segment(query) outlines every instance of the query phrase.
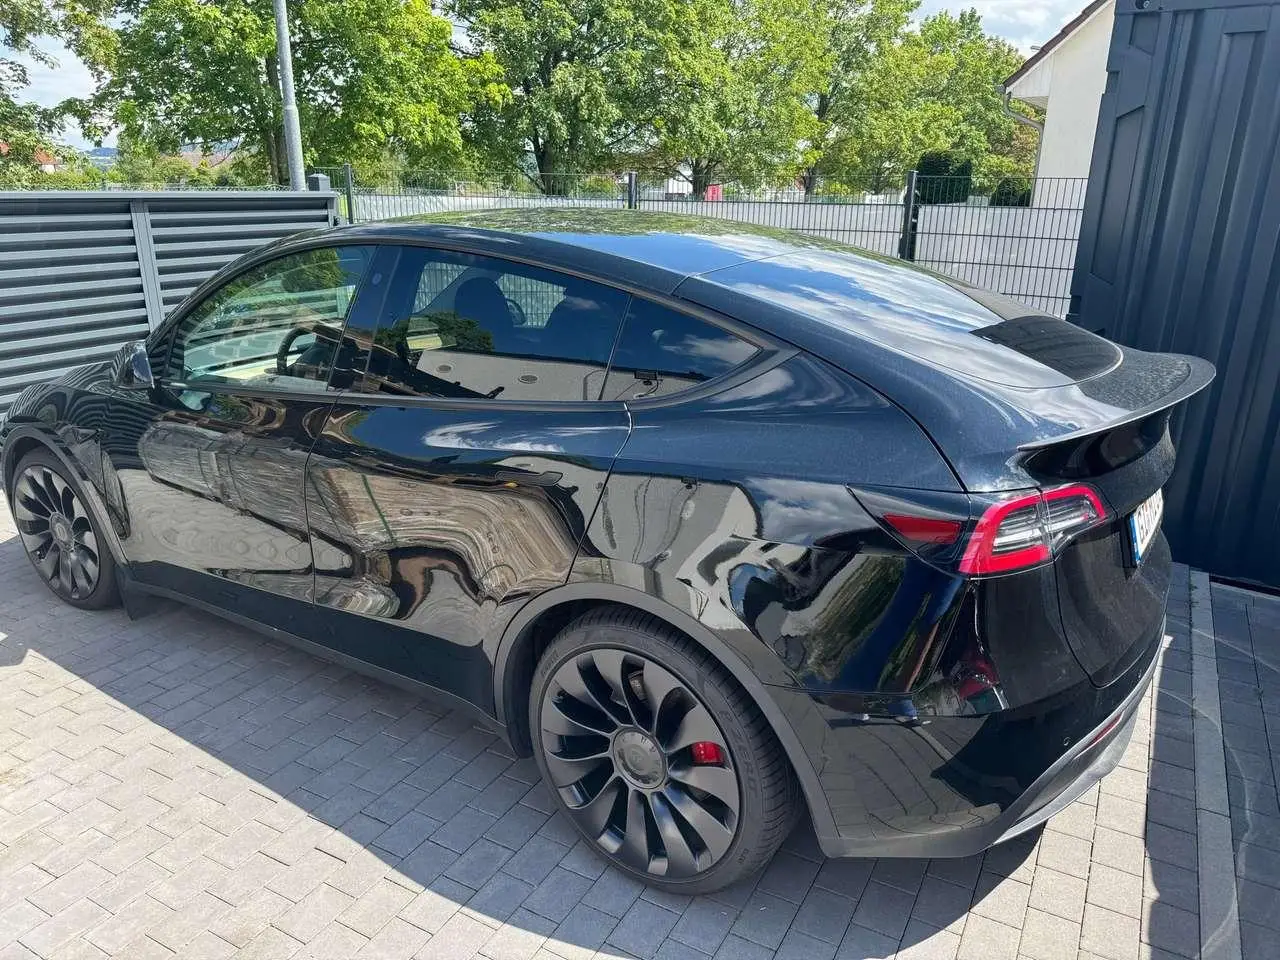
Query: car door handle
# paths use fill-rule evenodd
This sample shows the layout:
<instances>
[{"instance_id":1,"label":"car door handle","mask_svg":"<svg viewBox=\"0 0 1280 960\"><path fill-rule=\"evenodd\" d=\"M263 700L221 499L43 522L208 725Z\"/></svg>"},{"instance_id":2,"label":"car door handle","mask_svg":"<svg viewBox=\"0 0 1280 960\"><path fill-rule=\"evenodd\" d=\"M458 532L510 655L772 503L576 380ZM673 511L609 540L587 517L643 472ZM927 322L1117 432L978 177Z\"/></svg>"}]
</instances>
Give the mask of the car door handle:
<instances>
[{"instance_id":1,"label":"car door handle","mask_svg":"<svg viewBox=\"0 0 1280 960\"><path fill-rule=\"evenodd\" d=\"M552 471L545 471L535 475L514 471L500 470L496 472L495 477L499 482L546 486L555 486L559 484L563 476L562 472Z\"/></svg>"}]
</instances>

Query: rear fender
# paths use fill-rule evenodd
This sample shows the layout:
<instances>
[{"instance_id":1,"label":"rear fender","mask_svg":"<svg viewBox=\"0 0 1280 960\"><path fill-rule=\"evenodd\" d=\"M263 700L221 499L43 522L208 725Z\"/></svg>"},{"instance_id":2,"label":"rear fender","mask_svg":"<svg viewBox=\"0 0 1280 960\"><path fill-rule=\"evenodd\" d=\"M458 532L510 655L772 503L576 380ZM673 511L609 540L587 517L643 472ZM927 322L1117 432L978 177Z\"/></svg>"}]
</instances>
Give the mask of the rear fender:
<instances>
[{"instance_id":1,"label":"rear fender","mask_svg":"<svg viewBox=\"0 0 1280 960\"><path fill-rule=\"evenodd\" d=\"M686 586L634 565L580 558L568 584L543 593L523 607L506 628L496 654L494 683L497 720L517 739L524 731L524 717L510 717L511 681L520 674L523 646L539 618L565 605L586 602L619 604L648 612L683 633L708 651L735 679L758 706L785 751L803 791L820 845L834 841L837 836L834 818L815 769L796 732L749 662L716 634L728 626L717 623L715 632L700 620L700 597ZM615 581L630 574L638 576L645 589ZM746 626L739 624L738 629L749 636Z\"/></svg>"}]
</instances>

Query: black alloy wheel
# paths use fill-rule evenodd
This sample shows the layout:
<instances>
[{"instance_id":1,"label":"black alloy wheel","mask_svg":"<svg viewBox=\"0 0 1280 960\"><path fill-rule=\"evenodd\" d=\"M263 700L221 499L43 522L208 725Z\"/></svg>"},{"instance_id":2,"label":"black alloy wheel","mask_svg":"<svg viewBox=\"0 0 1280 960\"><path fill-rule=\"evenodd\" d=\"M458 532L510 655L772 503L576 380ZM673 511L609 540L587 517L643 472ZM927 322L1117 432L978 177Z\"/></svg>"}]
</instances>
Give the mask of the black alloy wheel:
<instances>
[{"instance_id":1,"label":"black alloy wheel","mask_svg":"<svg viewBox=\"0 0 1280 960\"><path fill-rule=\"evenodd\" d=\"M740 807L740 787L719 728L692 691L665 668L632 652L603 648L586 652L558 668L544 696L541 732L552 783L578 823L606 850L636 870L663 877L691 877L711 867L727 852L735 834Z\"/></svg>"},{"instance_id":2,"label":"black alloy wheel","mask_svg":"<svg viewBox=\"0 0 1280 960\"><path fill-rule=\"evenodd\" d=\"M750 702L714 662L689 641L640 613L589 614L566 629L543 657L536 674L531 715L537 757L545 778L575 826L613 863L650 883L673 891L700 892L719 888L765 864L783 838L794 816L794 782L780 748ZM589 646L581 642L584 632L593 635Z\"/></svg>"},{"instance_id":3,"label":"black alloy wheel","mask_svg":"<svg viewBox=\"0 0 1280 960\"><path fill-rule=\"evenodd\" d=\"M113 561L76 486L64 476L54 458L42 451L24 457L15 472L11 506L18 532L30 562L57 596L76 606L92 609L110 605L117 600Z\"/></svg>"}]
</instances>

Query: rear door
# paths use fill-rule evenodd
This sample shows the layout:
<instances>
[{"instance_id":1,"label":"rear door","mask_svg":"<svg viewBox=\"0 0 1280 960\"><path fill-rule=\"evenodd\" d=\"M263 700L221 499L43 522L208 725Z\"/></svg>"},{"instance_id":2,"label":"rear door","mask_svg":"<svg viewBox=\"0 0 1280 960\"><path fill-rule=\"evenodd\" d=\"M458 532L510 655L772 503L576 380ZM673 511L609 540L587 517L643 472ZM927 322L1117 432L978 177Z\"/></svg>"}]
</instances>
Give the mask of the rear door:
<instances>
[{"instance_id":1,"label":"rear door","mask_svg":"<svg viewBox=\"0 0 1280 960\"><path fill-rule=\"evenodd\" d=\"M490 706L492 646L515 611L530 597L564 582L612 464L630 429L624 403L600 400L611 350L628 301L627 294L587 281L527 265L415 246L381 247L368 281L369 307L347 325L348 339L357 344L351 387L335 403L307 466L306 508L316 556L316 598L325 642L339 651Z\"/></svg>"},{"instance_id":2,"label":"rear door","mask_svg":"<svg viewBox=\"0 0 1280 960\"><path fill-rule=\"evenodd\" d=\"M340 355L341 330L374 252L370 246L333 246L291 253L257 265L232 277L182 313L150 346L158 387L150 391L118 390L113 396L103 445L107 455L107 496L121 524L123 547L136 579L305 635L313 591L312 554L302 504L305 461L334 399L329 376Z\"/></svg>"}]
</instances>

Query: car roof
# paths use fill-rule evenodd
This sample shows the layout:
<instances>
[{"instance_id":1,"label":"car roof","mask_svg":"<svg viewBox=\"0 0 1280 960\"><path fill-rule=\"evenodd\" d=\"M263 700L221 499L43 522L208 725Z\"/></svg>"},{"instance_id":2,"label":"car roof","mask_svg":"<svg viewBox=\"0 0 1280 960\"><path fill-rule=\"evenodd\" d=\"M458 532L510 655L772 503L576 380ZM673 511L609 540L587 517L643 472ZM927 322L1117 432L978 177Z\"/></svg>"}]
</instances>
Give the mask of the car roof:
<instances>
[{"instance_id":1,"label":"car roof","mask_svg":"<svg viewBox=\"0 0 1280 960\"><path fill-rule=\"evenodd\" d=\"M684 279L748 262L816 248L834 248L861 256L852 248L801 234L731 220L598 207L537 207L440 213L337 228L335 232L348 239L428 241L480 254L529 259L661 293L670 293Z\"/></svg>"}]
</instances>

